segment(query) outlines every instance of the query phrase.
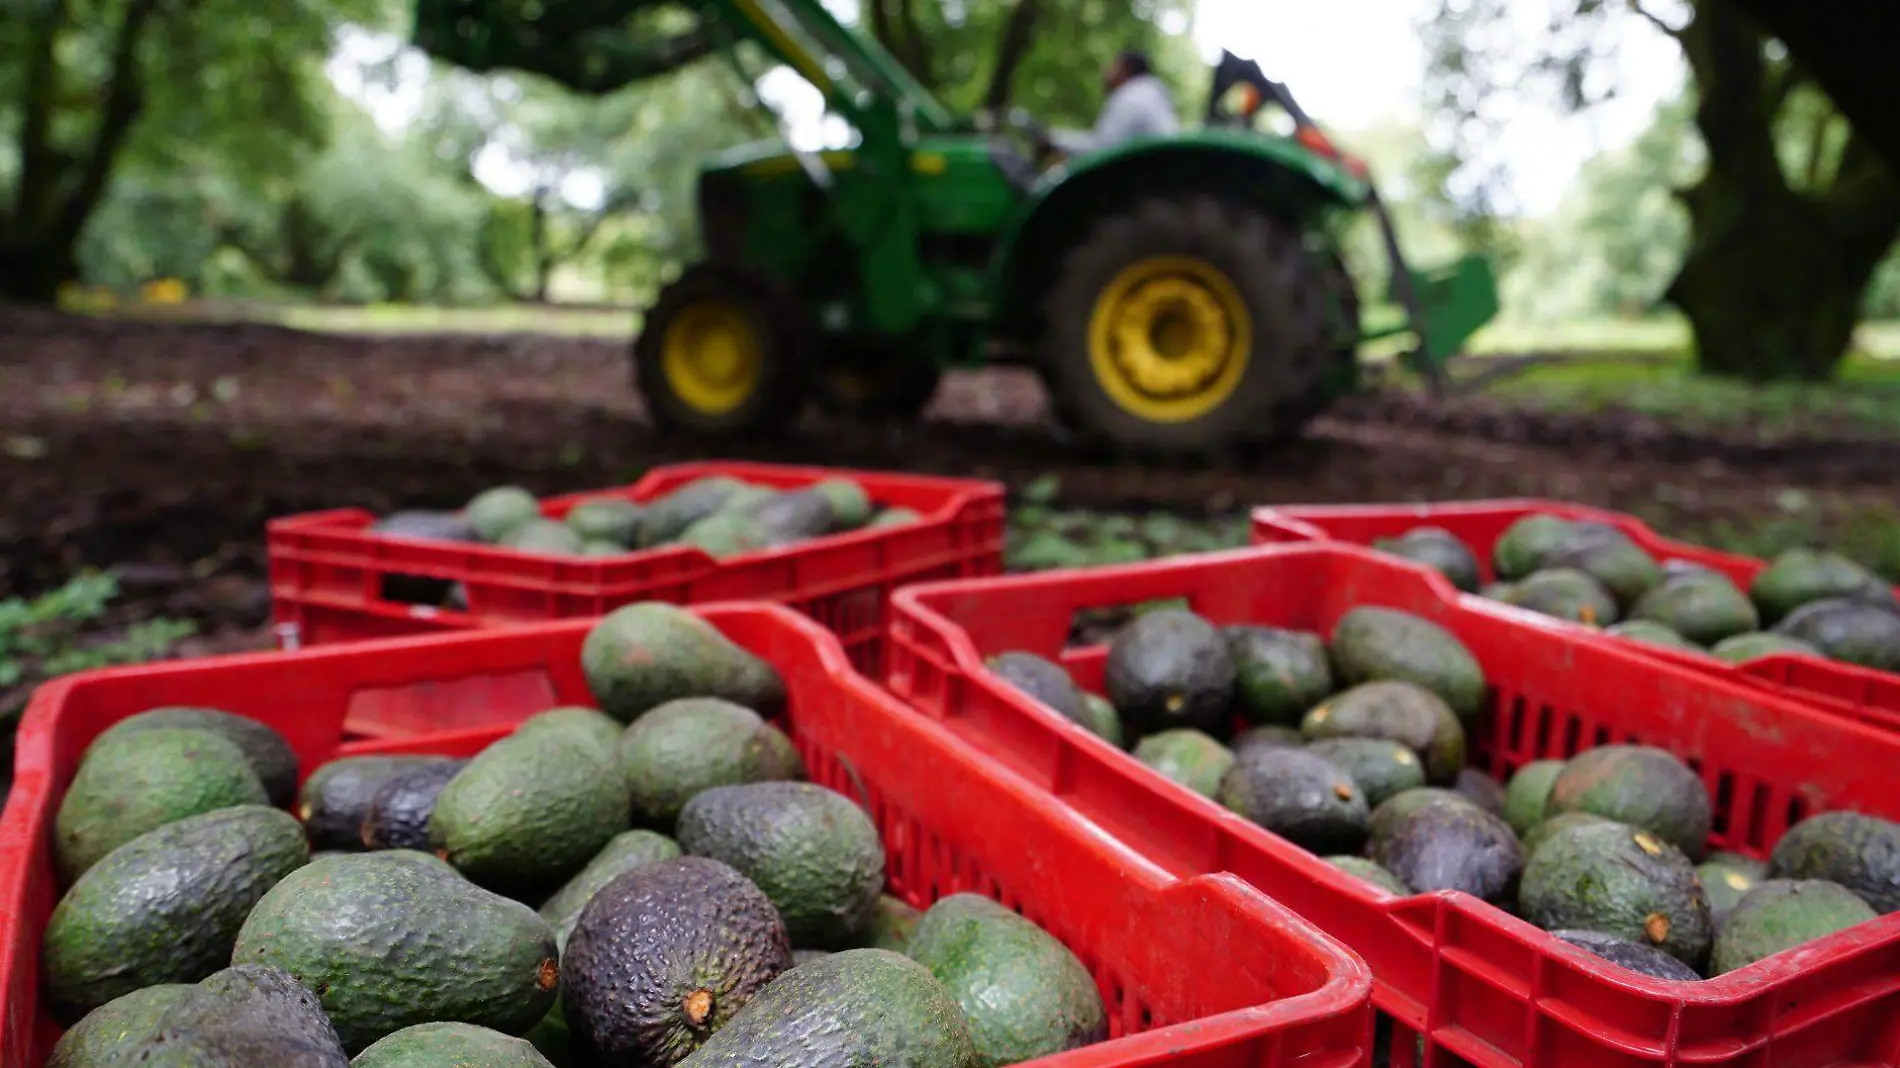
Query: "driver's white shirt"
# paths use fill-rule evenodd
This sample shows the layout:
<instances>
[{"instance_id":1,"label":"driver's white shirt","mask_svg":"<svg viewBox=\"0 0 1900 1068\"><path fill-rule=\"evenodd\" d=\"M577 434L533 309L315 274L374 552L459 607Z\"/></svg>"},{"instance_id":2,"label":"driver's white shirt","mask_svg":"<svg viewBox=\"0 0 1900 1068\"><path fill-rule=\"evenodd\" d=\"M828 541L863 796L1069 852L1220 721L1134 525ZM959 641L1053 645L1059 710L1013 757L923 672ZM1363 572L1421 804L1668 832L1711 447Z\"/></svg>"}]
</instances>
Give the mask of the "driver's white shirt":
<instances>
[{"instance_id":1,"label":"driver's white shirt","mask_svg":"<svg viewBox=\"0 0 1900 1068\"><path fill-rule=\"evenodd\" d=\"M1102 150L1140 137L1166 137L1179 131L1179 121L1165 81L1149 73L1129 79L1108 95L1093 131L1053 131L1052 139L1058 148L1071 155Z\"/></svg>"}]
</instances>

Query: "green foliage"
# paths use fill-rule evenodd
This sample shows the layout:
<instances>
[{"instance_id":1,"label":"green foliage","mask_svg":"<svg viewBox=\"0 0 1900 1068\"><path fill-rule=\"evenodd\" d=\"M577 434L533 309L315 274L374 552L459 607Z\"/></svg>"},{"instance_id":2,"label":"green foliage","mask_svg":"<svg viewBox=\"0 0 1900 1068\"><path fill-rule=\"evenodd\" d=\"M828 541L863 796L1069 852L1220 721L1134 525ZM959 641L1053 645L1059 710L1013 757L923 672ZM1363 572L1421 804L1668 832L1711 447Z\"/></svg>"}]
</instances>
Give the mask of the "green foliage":
<instances>
[{"instance_id":1,"label":"green foliage","mask_svg":"<svg viewBox=\"0 0 1900 1068\"><path fill-rule=\"evenodd\" d=\"M159 618L136 623L110 641L90 641L83 634L89 624L97 623L118 591L116 579L108 573L86 573L76 577L63 586L33 599L11 598L0 602L0 689L41 682L58 676L101 667L141 662L163 655L173 644L196 631L192 623Z\"/></svg>"}]
</instances>

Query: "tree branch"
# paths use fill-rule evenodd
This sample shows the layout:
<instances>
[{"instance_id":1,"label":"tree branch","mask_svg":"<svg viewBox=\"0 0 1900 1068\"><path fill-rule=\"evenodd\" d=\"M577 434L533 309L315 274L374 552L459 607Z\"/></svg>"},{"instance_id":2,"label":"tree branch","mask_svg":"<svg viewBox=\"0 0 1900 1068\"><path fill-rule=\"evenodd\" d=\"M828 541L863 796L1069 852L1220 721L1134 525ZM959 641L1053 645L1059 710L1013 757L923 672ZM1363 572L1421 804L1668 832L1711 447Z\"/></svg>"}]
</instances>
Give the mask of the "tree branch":
<instances>
[{"instance_id":1,"label":"tree branch","mask_svg":"<svg viewBox=\"0 0 1900 1068\"><path fill-rule=\"evenodd\" d=\"M68 18L67 0L52 0L41 5L41 15L29 25L30 45L22 100L24 109L19 132L20 172L12 216L17 223L30 226L36 220L43 221L58 167L57 156L48 141L58 96L57 40Z\"/></svg>"},{"instance_id":2,"label":"tree branch","mask_svg":"<svg viewBox=\"0 0 1900 1068\"><path fill-rule=\"evenodd\" d=\"M104 193L120 151L144 105L142 75L138 54L139 44L146 27L158 7L158 0L130 0L120 26L112 54L110 78L103 110L92 143L78 180L62 204L56 230L60 240L69 243L77 238ZM183 5L188 11L195 3Z\"/></svg>"},{"instance_id":3,"label":"tree branch","mask_svg":"<svg viewBox=\"0 0 1900 1068\"><path fill-rule=\"evenodd\" d=\"M1005 22L996 50L996 61L984 100L984 106L994 111L1002 110L1008 103L1012 92L1014 76L1027 52L1040 16L1043 0L1016 0Z\"/></svg>"},{"instance_id":4,"label":"tree branch","mask_svg":"<svg viewBox=\"0 0 1900 1068\"><path fill-rule=\"evenodd\" d=\"M1643 0L1628 0L1627 5L1629 10L1634 14L1646 20L1663 33L1672 38L1679 38L1681 31L1674 27L1670 26L1667 22L1644 6Z\"/></svg>"},{"instance_id":5,"label":"tree branch","mask_svg":"<svg viewBox=\"0 0 1900 1068\"><path fill-rule=\"evenodd\" d=\"M873 34L877 41L888 49L895 50L894 29L888 4L891 0L868 0L870 11Z\"/></svg>"},{"instance_id":6,"label":"tree branch","mask_svg":"<svg viewBox=\"0 0 1900 1068\"><path fill-rule=\"evenodd\" d=\"M905 65L924 86L934 90L937 86L929 56L924 45L924 38L913 0L898 0L898 14L904 30L905 50L909 60Z\"/></svg>"}]
</instances>

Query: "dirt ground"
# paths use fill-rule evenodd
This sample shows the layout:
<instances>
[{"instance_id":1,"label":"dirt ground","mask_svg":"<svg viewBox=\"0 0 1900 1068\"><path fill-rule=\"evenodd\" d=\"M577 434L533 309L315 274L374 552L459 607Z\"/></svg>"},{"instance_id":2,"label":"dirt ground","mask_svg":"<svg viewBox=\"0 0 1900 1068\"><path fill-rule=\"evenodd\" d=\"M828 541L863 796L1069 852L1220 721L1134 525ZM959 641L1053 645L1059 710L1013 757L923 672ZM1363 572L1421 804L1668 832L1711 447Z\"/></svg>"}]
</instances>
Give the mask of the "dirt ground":
<instances>
[{"instance_id":1,"label":"dirt ground","mask_svg":"<svg viewBox=\"0 0 1900 1068\"><path fill-rule=\"evenodd\" d=\"M624 346L613 341L516 335L346 336L304 334L270 326L126 323L0 310L0 596L41 589L83 566L121 567L132 613L158 610L199 620L212 636L198 649L257 643L268 607L263 582L262 524L273 515L332 507L454 507L485 486L514 481L545 493L627 483L648 466L712 455L703 443L664 438L650 429L630 383ZM1050 472L1060 475L1065 504L1226 513L1264 502L1417 500L1539 494L1639 512L1669 529L1752 521L1784 511L1791 489L1841 508L1894 502L1894 442L1830 439L1824 425L1780 441L1682 436L1649 420L1613 414L1586 418L1534 416L1477 400L1432 403L1384 392L1343 402L1303 439L1256 460L1219 469L1157 468L1080 455L1049 422L1041 388L1027 372L998 370L952 377L921 425L882 428L807 422L787 441L726 452L757 459L993 476L1017 486Z\"/></svg>"}]
</instances>

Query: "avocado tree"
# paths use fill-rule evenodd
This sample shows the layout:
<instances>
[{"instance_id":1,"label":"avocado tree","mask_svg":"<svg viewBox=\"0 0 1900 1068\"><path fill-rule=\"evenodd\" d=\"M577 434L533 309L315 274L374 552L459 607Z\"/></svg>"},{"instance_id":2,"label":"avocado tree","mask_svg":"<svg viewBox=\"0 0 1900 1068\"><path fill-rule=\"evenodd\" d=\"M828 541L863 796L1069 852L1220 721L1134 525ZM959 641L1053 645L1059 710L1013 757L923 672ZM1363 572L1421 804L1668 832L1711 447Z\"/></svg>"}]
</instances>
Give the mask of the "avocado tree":
<instances>
[{"instance_id":1,"label":"avocado tree","mask_svg":"<svg viewBox=\"0 0 1900 1068\"><path fill-rule=\"evenodd\" d=\"M1689 218L1689 243L1664 295L1690 319L1700 367L1706 372L1752 379L1823 379L1829 377L1849 346L1868 285L1900 233L1900 181L1862 127L1847 120L1823 91L1809 67L1780 42L1766 36L1732 0L1700 0L1668 18L1637 3L1612 5L1599 0L1561 0L1534 62L1506 63L1484 44L1510 32L1507 0L1443 0L1436 19L1426 27L1434 47L1430 84L1458 147L1468 151L1487 131L1481 119L1492 96L1539 74L1551 78L1567 104L1582 109L1603 99L1595 69L1620 18L1642 18L1679 43L1690 74L1694 121L1706 162L1677 192Z\"/></svg>"}]
</instances>

